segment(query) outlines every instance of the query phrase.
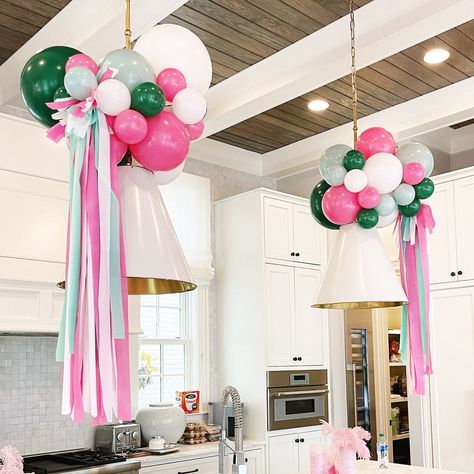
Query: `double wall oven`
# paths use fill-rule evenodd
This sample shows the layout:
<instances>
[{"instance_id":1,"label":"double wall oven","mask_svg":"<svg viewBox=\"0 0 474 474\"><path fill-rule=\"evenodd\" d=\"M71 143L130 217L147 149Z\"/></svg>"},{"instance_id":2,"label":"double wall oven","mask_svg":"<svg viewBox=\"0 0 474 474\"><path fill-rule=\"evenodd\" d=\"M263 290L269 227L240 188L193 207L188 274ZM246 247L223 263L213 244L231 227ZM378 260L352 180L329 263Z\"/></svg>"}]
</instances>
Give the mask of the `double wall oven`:
<instances>
[{"instance_id":1,"label":"double wall oven","mask_svg":"<svg viewBox=\"0 0 474 474\"><path fill-rule=\"evenodd\" d=\"M324 421L329 421L328 406L329 389L328 391L327 370L294 370L290 371L275 371L267 372L267 414L269 431L297 428L317 425Z\"/></svg>"}]
</instances>

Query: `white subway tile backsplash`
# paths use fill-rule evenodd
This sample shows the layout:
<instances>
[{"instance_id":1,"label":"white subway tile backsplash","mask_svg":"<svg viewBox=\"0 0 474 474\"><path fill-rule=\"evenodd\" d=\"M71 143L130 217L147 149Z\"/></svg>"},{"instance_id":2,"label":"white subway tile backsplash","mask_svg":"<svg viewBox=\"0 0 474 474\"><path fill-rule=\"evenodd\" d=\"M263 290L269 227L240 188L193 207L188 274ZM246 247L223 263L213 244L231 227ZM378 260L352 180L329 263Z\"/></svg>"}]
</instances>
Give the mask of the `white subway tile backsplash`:
<instances>
[{"instance_id":1,"label":"white subway tile backsplash","mask_svg":"<svg viewBox=\"0 0 474 474\"><path fill-rule=\"evenodd\" d=\"M55 361L56 337L46 337L0 336L0 446L12 445L18 448L22 454L27 454L77 448L92 447L94 429L88 420L79 425L74 425L68 416L61 415L61 365Z\"/></svg>"}]
</instances>

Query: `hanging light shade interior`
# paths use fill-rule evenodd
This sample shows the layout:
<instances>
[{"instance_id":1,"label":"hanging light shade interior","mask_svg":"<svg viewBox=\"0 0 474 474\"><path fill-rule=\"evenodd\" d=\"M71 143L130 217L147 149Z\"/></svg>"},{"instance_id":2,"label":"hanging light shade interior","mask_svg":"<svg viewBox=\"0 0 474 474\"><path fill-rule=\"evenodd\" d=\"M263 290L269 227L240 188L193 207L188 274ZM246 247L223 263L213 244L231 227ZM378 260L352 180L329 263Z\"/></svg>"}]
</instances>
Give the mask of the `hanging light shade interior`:
<instances>
[{"instance_id":1,"label":"hanging light shade interior","mask_svg":"<svg viewBox=\"0 0 474 474\"><path fill-rule=\"evenodd\" d=\"M407 303L407 298L399 280L387 255L377 229L363 229L356 223L341 226L333 252L329 262L315 302L311 307L318 308L341 309L365 309L402 306Z\"/></svg>"},{"instance_id":2,"label":"hanging light shade interior","mask_svg":"<svg viewBox=\"0 0 474 474\"><path fill-rule=\"evenodd\" d=\"M138 166L120 166L118 170L121 184L121 206L124 234L124 239L128 288L128 294L164 294L184 292L195 289L196 285L193 281L185 258L155 179L153 172Z\"/></svg>"}]
</instances>

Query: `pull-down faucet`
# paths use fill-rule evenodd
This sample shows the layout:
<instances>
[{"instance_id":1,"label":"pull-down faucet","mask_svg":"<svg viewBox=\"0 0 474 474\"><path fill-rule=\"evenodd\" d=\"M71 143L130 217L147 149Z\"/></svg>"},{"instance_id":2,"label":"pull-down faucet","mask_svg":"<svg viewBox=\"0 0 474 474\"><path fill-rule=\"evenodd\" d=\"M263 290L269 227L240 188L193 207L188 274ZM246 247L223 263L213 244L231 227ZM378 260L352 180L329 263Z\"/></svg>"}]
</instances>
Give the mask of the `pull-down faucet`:
<instances>
[{"instance_id":1,"label":"pull-down faucet","mask_svg":"<svg viewBox=\"0 0 474 474\"><path fill-rule=\"evenodd\" d=\"M219 474L225 474L225 470L226 448L230 449L233 453L232 474L247 474L244 450L243 449L243 409L239 394L236 388L232 386L227 386L223 391L221 401L222 407L225 407L230 396L232 401L234 418L235 420L235 434L234 445L233 449L227 442L226 423L226 411L223 410L222 432L219 447Z\"/></svg>"}]
</instances>

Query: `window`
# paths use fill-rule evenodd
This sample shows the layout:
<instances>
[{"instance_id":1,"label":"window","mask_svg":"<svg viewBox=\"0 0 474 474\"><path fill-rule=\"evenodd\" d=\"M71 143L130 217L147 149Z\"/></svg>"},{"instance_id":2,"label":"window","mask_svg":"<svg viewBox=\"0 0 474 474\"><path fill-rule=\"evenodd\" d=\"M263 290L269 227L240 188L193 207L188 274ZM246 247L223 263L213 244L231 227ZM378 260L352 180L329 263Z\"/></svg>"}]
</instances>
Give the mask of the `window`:
<instances>
[{"instance_id":1,"label":"window","mask_svg":"<svg viewBox=\"0 0 474 474\"><path fill-rule=\"evenodd\" d=\"M175 398L175 392L184 389L192 383L192 370L191 357L192 349L190 307L190 298L187 293L155 296L150 295L140 296L140 320L143 333L140 337L138 364L138 381L139 391L138 404L140 408L151 403L173 402Z\"/></svg>"}]
</instances>

